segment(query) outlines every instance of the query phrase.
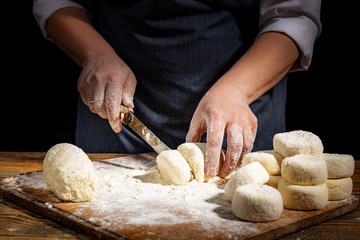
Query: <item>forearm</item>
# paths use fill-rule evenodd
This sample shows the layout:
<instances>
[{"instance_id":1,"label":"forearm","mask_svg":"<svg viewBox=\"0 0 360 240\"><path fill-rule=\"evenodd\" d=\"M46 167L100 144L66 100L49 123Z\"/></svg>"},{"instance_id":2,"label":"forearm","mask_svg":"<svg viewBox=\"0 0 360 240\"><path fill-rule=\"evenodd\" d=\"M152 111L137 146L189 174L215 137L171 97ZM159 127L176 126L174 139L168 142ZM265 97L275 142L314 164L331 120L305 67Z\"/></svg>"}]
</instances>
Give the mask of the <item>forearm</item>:
<instances>
[{"instance_id":1,"label":"forearm","mask_svg":"<svg viewBox=\"0 0 360 240\"><path fill-rule=\"evenodd\" d=\"M60 9L50 16L47 22L47 31L50 38L68 55L80 66L81 66L92 57L100 53L115 52L112 48L93 27L86 12L81 9L72 7Z\"/></svg>"},{"instance_id":2,"label":"forearm","mask_svg":"<svg viewBox=\"0 0 360 240\"><path fill-rule=\"evenodd\" d=\"M122 104L130 108L134 107L133 100L136 84L136 79L130 68L119 57L113 49L107 42L93 27L85 11L79 8L71 7L60 9L51 15L47 23L47 32L49 37L66 53L83 68L79 77L78 86L81 98L93 113L97 113L101 117L109 120L110 125L116 133L120 132L122 127L120 117L120 109Z\"/></svg>"},{"instance_id":3,"label":"forearm","mask_svg":"<svg viewBox=\"0 0 360 240\"><path fill-rule=\"evenodd\" d=\"M281 33L273 32L269 32L263 34L257 39L249 50L234 64L232 68L215 83L214 87L221 89L223 87L228 89L229 85L234 90L238 91L247 103L250 104L270 89L280 81L289 70L298 58L299 54L296 44L288 37Z\"/></svg>"}]
</instances>

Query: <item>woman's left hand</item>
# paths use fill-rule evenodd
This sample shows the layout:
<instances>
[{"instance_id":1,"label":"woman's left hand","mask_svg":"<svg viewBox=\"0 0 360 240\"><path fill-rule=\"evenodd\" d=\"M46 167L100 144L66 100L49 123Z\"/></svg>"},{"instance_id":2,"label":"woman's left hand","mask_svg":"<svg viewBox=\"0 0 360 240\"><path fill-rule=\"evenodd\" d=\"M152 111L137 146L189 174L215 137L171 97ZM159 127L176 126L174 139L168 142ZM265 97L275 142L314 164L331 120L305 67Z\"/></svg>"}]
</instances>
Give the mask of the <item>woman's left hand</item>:
<instances>
[{"instance_id":1,"label":"woman's left hand","mask_svg":"<svg viewBox=\"0 0 360 240\"><path fill-rule=\"evenodd\" d=\"M206 158L205 161L205 174L211 177L218 175L221 177L226 177L240 166L243 155L249 153L252 149L256 134L257 128L257 118L252 112L245 98L238 92L236 88L222 84L215 84L204 96L200 102L192 118L187 136L185 141L192 142L199 142L203 134L207 132ZM224 133L227 133L227 148L225 161L221 167L219 157L222 146Z\"/></svg>"},{"instance_id":2,"label":"woman's left hand","mask_svg":"<svg viewBox=\"0 0 360 240\"><path fill-rule=\"evenodd\" d=\"M266 32L259 36L247 52L216 82L204 96L198 105L190 124L186 140L190 142L195 142L199 141L204 133L207 132L207 138L205 166L205 172L209 177L213 177L217 175L221 177L226 177L240 165L243 156L251 151L253 146L257 130L257 118L250 109L249 105L278 83L290 69L298 58L299 52L295 43L289 37L284 34L276 32ZM227 150L225 162L220 167L219 158L224 133L227 133Z\"/></svg>"}]
</instances>

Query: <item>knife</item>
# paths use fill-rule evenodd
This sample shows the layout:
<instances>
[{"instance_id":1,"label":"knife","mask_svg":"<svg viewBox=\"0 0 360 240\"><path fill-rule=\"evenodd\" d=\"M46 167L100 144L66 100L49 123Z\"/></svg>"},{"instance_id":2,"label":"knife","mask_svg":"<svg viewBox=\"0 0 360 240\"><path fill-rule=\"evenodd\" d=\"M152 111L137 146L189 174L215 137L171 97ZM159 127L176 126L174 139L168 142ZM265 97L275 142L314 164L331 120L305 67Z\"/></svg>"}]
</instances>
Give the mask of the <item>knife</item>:
<instances>
[{"instance_id":1,"label":"knife","mask_svg":"<svg viewBox=\"0 0 360 240\"><path fill-rule=\"evenodd\" d=\"M149 129L134 115L133 110L128 108L124 106L121 106L121 110L120 114L121 122L128 126L134 131L148 144L159 154L163 151L166 150L170 150L170 148L164 143Z\"/></svg>"}]
</instances>

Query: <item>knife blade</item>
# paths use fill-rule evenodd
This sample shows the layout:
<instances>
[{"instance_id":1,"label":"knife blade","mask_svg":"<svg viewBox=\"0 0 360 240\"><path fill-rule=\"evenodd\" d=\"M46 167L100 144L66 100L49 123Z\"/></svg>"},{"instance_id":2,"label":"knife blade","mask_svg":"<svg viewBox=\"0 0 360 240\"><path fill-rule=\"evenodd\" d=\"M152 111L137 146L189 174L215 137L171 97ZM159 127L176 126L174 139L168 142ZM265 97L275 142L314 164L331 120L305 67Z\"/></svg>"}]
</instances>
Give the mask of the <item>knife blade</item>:
<instances>
[{"instance_id":1,"label":"knife blade","mask_svg":"<svg viewBox=\"0 0 360 240\"><path fill-rule=\"evenodd\" d=\"M121 112L120 114L121 122L128 126L135 132L148 144L159 154L163 151L166 150L170 150L170 148L164 143L149 129L134 115L133 110L130 109L124 106L121 106Z\"/></svg>"}]
</instances>

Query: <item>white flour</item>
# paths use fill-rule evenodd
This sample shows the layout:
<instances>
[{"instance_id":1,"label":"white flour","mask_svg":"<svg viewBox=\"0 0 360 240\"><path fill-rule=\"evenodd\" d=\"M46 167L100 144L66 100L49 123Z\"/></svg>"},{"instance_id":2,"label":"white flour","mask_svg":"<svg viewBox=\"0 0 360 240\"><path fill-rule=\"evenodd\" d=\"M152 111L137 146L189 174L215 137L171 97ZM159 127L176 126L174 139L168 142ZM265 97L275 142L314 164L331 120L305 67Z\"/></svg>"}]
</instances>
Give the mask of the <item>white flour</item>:
<instances>
[{"instance_id":1,"label":"white flour","mask_svg":"<svg viewBox=\"0 0 360 240\"><path fill-rule=\"evenodd\" d=\"M100 162L93 162L97 176L96 194L91 202L75 203L68 202L67 205L76 204L76 209L74 214L112 231L119 232L123 230L133 229L137 226L148 226L146 236L155 235L161 238L169 238L166 232L159 233L156 226L172 226L180 224L188 224L195 225L193 230L213 232L214 229L224 229L224 238L231 238L235 235L247 235L260 231L249 222L241 221L232 214L230 202L224 196L224 182L219 178L217 182L201 183L194 181L182 186L166 185L155 166L155 161L143 160L137 161L125 158L118 158ZM8 182L18 183L18 189L29 188L49 190L41 171L4 180ZM50 208L57 203L49 202L46 206ZM177 236L176 239L186 239L186 236ZM150 229L154 229L153 234Z\"/></svg>"},{"instance_id":2,"label":"white flour","mask_svg":"<svg viewBox=\"0 0 360 240\"><path fill-rule=\"evenodd\" d=\"M242 239L263 233L264 230L275 229L301 220L308 217L309 211L284 211L281 218L277 221L264 223L255 223L238 220L231 211L231 204L225 197L223 189L225 184L221 179L217 182L205 183L198 183L194 181L182 186L165 185L155 166L154 155L134 155L98 162L93 162L97 176L97 183L96 196L91 202L75 203L62 201L53 195L47 186L42 171L24 174L14 177L4 179L2 183L36 197L45 202L46 207L50 212L57 207L65 209L77 216L94 223L101 227L132 239L189 239L196 236L196 239ZM336 205L340 203L351 203L357 200L355 195L341 201L331 201L329 205Z\"/></svg>"}]
</instances>

